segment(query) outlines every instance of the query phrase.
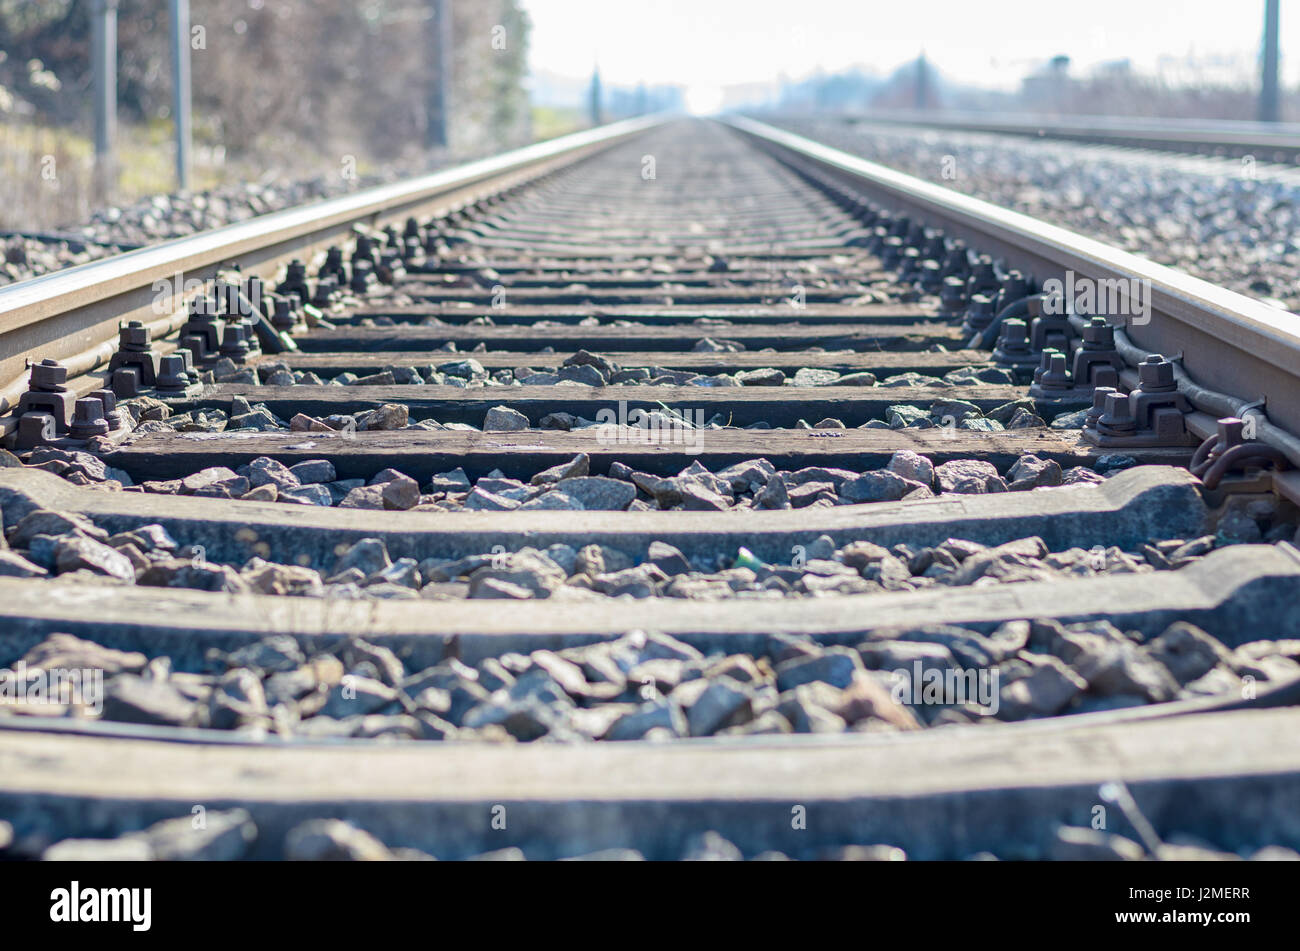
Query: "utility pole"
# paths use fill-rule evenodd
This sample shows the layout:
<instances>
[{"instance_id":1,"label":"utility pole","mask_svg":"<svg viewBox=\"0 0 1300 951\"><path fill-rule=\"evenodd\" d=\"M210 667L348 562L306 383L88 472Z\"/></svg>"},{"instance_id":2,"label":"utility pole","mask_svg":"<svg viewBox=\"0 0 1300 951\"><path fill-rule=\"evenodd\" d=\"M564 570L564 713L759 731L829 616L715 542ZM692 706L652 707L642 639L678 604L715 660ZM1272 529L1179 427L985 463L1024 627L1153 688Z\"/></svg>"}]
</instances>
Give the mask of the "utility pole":
<instances>
[{"instance_id":1,"label":"utility pole","mask_svg":"<svg viewBox=\"0 0 1300 951\"><path fill-rule=\"evenodd\" d=\"M923 52L917 59L917 71L915 87L915 109L922 110L928 108L929 101L928 86L929 76L925 55Z\"/></svg>"},{"instance_id":2,"label":"utility pole","mask_svg":"<svg viewBox=\"0 0 1300 951\"><path fill-rule=\"evenodd\" d=\"M589 93L589 115L592 126L597 126L603 123L602 99L603 99L599 67L595 66L593 73Z\"/></svg>"},{"instance_id":3,"label":"utility pole","mask_svg":"<svg viewBox=\"0 0 1300 951\"><path fill-rule=\"evenodd\" d=\"M191 111L190 13L189 0L170 0L172 40L173 94L173 112L176 154L176 176L178 188L184 191L191 187L190 173L192 134Z\"/></svg>"},{"instance_id":4,"label":"utility pole","mask_svg":"<svg viewBox=\"0 0 1300 951\"><path fill-rule=\"evenodd\" d=\"M1265 0L1265 18L1263 39L1261 84L1259 104L1259 119L1264 122L1280 122L1279 71L1279 0Z\"/></svg>"},{"instance_id":5,"label":"utility pole","mask_svg":"<svg viewBox=\"0 0 1300 951\"><path fill-rule=\"evenodd\" d=\"M434 148L446 148L450 141L448 123L450 92L452 77L451 59L452 51L452 0L432 0L431 35L431 46L434 59L428 108L427 145Z\"/></svg>"},{"instance_id":6,"label":"utility pole","mask_svg":"<svg viewBox=\"0 0 1300 951\"><path fill-rule=\"evenodd\" d=\"M93 23L92 46L95 122L95 190L97 201L108 201L115 186L116 173L113 150L116 128L116 108L117 12L118 0L94 0L92 11Z\"/></svg>"}]
</instances>

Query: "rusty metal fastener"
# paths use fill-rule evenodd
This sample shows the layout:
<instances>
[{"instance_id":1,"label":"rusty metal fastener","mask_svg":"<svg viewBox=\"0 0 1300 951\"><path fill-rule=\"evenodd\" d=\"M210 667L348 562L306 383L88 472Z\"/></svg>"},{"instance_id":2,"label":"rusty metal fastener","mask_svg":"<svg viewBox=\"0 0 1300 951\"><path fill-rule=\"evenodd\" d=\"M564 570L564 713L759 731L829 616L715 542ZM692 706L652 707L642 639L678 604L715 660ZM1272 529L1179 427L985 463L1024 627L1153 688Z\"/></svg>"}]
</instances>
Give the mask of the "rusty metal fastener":
<instances>
[{"instance_id":1,"label":"rusty metal fastener","mask_svg":"<svg viewBox=\"0 0 1300 951\"><path fill-rule=\"evenodd\" d=\"M172 354L162 358L155 388L161 392L182 392L190 385L190 379L186 372L184 359L180 355Z\"/></svg>"},{"instance_id":2,"label":"rusty metal fastener","mask_svg":"<svg viewBox=\"0 0 1300 951\"><path fill-rule=\"evenodd\" d=\"M88 439L94 436L101 436L109 434L110 426L104 415L104 407L100 399L93 397L86 397L77 400L73 419L69 427L69 435L75 439Z\"/></svg>"},{"instance_id":3,"label":"rusty metal fastener","mask_svg":"<svg viewBox=\"0 0 1300 951\"><path fill-rule=\"evenodd\" d=\"M995 362L1002 365L1017 367L1031 367L1038 363L1039 359L1031 349L1028 326L1025 321L1017 318L1007 318L1001 325L998 343L992 355Z\"/></svg>"},{"instance_id":4,"label":"rusty metal fastener","mask_svg":"<svg viewBox=\"0 0 1300 951\"><path fill-rule=\"evenodd\" d=\"M98 389L87 395L100 400L103 407L103 415L108 424L111 432L122 429L125 423L121 412L117 407L117 398L112 389Z\"/></svg>"},{"instance_id":5,"label":"rusty metal fastener","mask_svg":"<svg viewBox=\"0 0 1300 951\"><path fill-rule=\"evenodd\" d=\"M1258 441L1246 441L1244 437L1245 421L1237 417L1226 417L1218 420L1216 434L1209 437L1199 445L1192 458L1189 468L1192 473L1201 479L1207 489L1214 490L1230 471L1246 469L1248 465L1272 464L1275 469L1282 470L1288 468L1288 460L1280 450Z\"/></svg>"}]
</instances>

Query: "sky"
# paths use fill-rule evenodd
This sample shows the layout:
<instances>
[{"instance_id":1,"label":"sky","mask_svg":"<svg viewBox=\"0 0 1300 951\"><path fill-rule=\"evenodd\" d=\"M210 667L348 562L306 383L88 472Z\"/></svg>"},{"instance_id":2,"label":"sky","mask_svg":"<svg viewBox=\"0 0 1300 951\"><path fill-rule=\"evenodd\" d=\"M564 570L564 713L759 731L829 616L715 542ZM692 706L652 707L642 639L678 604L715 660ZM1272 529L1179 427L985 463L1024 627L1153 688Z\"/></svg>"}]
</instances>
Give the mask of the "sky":
<instances>
[{"instance_id":1,"label":"sky","mask_svg":"<svg viewBox=\"0 0 1300 951\"><path fill-rule=\"evenodd\" d=\"M1139 69L1154 72L1163 65L1166 75L1177 75L1168 57L1181 60L1190 54L1209 67L1237 76L1253 72L1262 34L1264 0L929 0L522 0L533 21L530 58L532 71L586 77L598 61L603 80L614 84L675 83L689 87L688 97L699 106L716 97L724 86L805 77L821 69L831 72L862 65L884 75L923 51L948 79L1010 90L1041 61L1059 52L1070 55L1074 72L1085 72L1097 63L1127 58ZM1300 50L1300 7L1281 4L1282 65L1284 82L1300 82L1300 53L1288 59L1288 49Z\"/></svg>"}]
</instances>

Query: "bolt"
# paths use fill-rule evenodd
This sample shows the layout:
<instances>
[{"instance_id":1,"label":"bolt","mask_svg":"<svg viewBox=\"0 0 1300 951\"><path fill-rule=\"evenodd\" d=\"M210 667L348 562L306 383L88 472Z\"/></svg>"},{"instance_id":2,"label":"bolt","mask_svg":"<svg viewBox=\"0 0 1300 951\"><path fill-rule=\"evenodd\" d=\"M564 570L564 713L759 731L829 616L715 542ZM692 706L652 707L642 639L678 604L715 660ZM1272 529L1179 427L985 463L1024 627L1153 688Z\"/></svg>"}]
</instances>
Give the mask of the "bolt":
<instances>
[{"instance_id":1,"label":"bolt","mask_svg":"<svg viewBox=\"0 0 1300 951\"><path fill-rule=\"evenodd\" d=\"M67 391L68 368L52 359L45 359L40 362L31 366L30 390L37 392L55 393Z\"/></svg>"},{"instance_id":2,"label":"bolt","mask_svg":"<svg viewBox=\"0 0 1300 951\"><path fill-rule=\"evenodd\" d=\"M119 349L123 351L141 353L148 352L151 347L151 335L149 330L141 321L133 320L125 326L119 328Z\"/></svg>"},{"instance_id":3,"label":"bolt","mask_svg":"<svg viewBox=\"0 0 1300 951\"><path fill-rule=\"evenodd\" d=\"M1029 292L1028 283L1022 272L1012 270L1007 274L1001 283L1002 298L1005 303L1009 303L1027 297Z\"/></svg>"},{"instance_id":4,"label":"bolt","mask_svg":"<svg viewBox=\"0 0 1300 951\"><path fill-rule=\"evenodd\" d=\"M121 413L117 408L117 397L112 389L98 389L87 395L99 399L102 405L103 417L107 422L110 430L115 431L121 429L125 423Z\"/></svg>"},{"instance_id":5,"label":"bolt","mask_svg":"<svg viewBox=\"0 0 1300 951\"><path fill-rule=\"evenodd\" d=\"M920 262L918 284L925 293L932 294L938 291L942 287L941 267L938 261L931 259L927 259Z\"/></svg>"},{"instance_id":6,"label":"bolt","mask_svg":"<svg viewBox=\"0 0 1300 951\"><path fill-rule=\"evenodd\" d=\"M1097 386L1093 392L1093 402L1085 417L1084 428L1095 428L1099 420L1105 412L1106 404L1106 398L1111 394L1119 392L1116 388L1107 386Z\"/></svg>"},{"instance_id":7,"label":"bolt","mask_svg":"<svg viewBox=\"0 0 1300 951\"><path fill-rule=\"evenodd\" d=\"M84 397L76 401L73 419L69 428L69 435L74 439L88 439L94 436L108 435L110 428L109 422L104 418L104 405L98 397Z\"/></svg>"},{"instance_id":8,"label":"bolt","mask_svg":"<svg viewBox=\"0 0 1300 951\"><path fill-rule=\"evenodd\" d=\"M964 311L967 303L966 288L966 281L962 278L954 275L950 275L943 278L943 283L940 293L940 305L945 312L957 314Z\"/></svg>"},{"instance_id":9,"label":"bolt","mask_svg":"<svg viewBox=\"0 0 1300 951\"><path fill-rule=\"evenodd\" d=\"M967 249L964 243L960 241L953 241L949 246L943 261L943 272L945 276L955 276L964 279L969 274L970 264Z\"/></svg>"},{"instance_id":10,"label":"bolt","mask_svg":"<svg viewBox=\"0 0 1300 951\"><path fill-rule=\"evenodd\" d=\"M179 347L173 352L182 359L184 366L186 375L189 379L190 383L194 384L200 382L199 373L195 365L195 355L193 349L186 347Z\"/></svg>"},{"instance_id":11,"label":"bolt","mask_svg":"<svg viewBox=\"0 0 1300 951\"><path fill-rule=\"evenodd\" d=\"M250 351L245 328L242 324L230 324L225 327L220 348L221 356L229 357L237 363L241 362L246 359Z\"/></svg>"},{"instance_id":12,"label":"bolt","mask_svg":"<svg viewBox=\"0 0 1300 951\"><path fill-rule=\"evenodd\" d=\"M183 357L175 353L162 357L155 386L159 391L170 392L184 391L190 384Z\"/></svg>"},{"instance_id":13,"label":"bolt","mask_svg":"<svg viewBox=\"0 0 1300 951\"><path fill-rule=\"evenodd\" d=\"M1098 421L1097 430L1104 435L1127 436L1136 434L1136 422L1132 414L1129 395L1116 392L1106 394L1104 412Z\"/></svg>"},{"instance_id":14,"label":"bolt","mask_svg":"<svg viewBox=\"0 0 1300 951\"><path fill-rule=\"evenodd\" d=\"M278 331L291 331L296 323L296 318L291 309L290 300L284 297L277 296L273 303L274 310L271 319L272 324Z\"/></svg>"},{"instance_id":15,"label":"bolt","mask_svg":"<svg viewBox=\"0 0 1300 951\"><path fill-rule=\"evenodd\" d=\"M1037 382L1044 389L1054 390L1070 388L1071 384L1067 370L1065 354L1055 351L1049 351L1045 350L1043 354L1046 366L1042 371Z\"/></svg>"},{"instance_id":16,"label":"bolt","mask_svg":"<svg viewBox=\"0 0 1300 951\"><path fill-rule=\"evenodd\" d=\"M1008 318L1001 324L998 348L1007 353L1030 353L1028 327L1024 320L1013 318Z\"/></svg>"},{"instance_id":17,"label":"bolt","mask_svg":"<svg viewBox=\"0 0 1300 951\"><path fill-rule=\"evenodd\" d=\"M1217 445L1216 450L1220 453L1225 450L1244 443L1244 420L1237 417L1227 417L1217 420Z\"/></svg>"},{"instance_id":18,"label":"bolt","mask_svg":"<svg viewBox=\"0 0 1300 951\"><path fill-rule=\"evenodd\" d=\"M190 320L199 323L210 323L216 320L221 313L221 309L217 299L213 297L200 294L191 299L189 303L189 312Z\"/></svg>"},{"instance_id":19,"label":"bolt","mask_svg":"<svg viewBox=\"0 0 1300 951\"><path fill-rule=\"evenodd\" d=\"M897 266L901 257L904 242L901 237L891 235L884 238L879 255L882 266L888 269Z\"/></svg>"},{"instance_id":20,"label":"bolt","mask_svg":"<svg viewBox=\"0 0 1300 951\"><path fill-rule=\"evenodd\" d=\"M1082 334L1084 342L1084 349L1091 350L1114 350L1114 328L1108 324L1104 317L1092 317L1084 328Z\"/></svg>"},{"instance_id":21,"label":"bolt","mask_svg":"<svg viewBox=\"0 0 1300 951\"><path fill-rule=\"evenodd\" d=\"M902 250L899 266L899 280L904 282L914 280L919 270L921 257L919 250L914 247L907 247Z\"/></svg>"},{"instance_id":22,"label":"bolt","mask_svg":"<svg viewBox=\"0 0 1300 951\"><path fill-rule=\"evenodd\" d=\"M1177 387L1174 375L1174 365L1160 354L1152 354L1139 364L1139 389L1144 393L1176 391Z\"/></svg>"},{"instance_id":23,"label":"bolt","mask_svg":"<svg viewBox=\"0 0 1300 951\"><path fill-rule=\"evenodd\" d=\"M981 330L989 325L995 317L992 298L983 294L974 294L970 298L965 318L965 325L974 330Z\"/></svg>"}]
</instances>

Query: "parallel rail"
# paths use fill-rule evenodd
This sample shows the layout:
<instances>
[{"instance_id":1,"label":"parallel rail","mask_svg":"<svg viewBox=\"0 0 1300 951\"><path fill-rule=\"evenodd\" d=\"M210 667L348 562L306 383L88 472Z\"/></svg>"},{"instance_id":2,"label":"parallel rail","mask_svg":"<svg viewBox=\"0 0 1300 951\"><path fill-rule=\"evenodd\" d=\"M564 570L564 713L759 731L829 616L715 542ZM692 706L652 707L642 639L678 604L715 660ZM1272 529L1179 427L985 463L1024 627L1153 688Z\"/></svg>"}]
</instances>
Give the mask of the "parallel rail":
<instances>
[{"instance_id":1,"label":"parallel rail","mask_svg":"<svg viewBox=\"0 0 1300 951\"><path fill-rule=\"evenodd\" d=\"M73 374L89 372L107 361L115 347L120 322L141 319L161 339L185 321L186 281L208 282L222 266L237 262L245 273L269 277L294 257L307 261L329 246L346 241L355 225L378 227L413 216L434 218L486 195L531 180L664 121L652 115L573 134L400 183L384 185L282 211L6 286L0 289L0 426L7 432L13 428L11 413L23 389L26 360L51 358L64 362Z\"/></svg>"},{"instance_id":2,"label":"parallel rail","mask_svg":"<svg viewBox=\"0 0 1300 951\"><path fill-rule=\"evenodd\" d=\"M1047 138L1209 155L1239 157L1251 156L1257 160L1294 164L1300 157L1300 125L1224 120L1191 121L1136 117L1033 115L991 113L931 112L912 110L890 110L843 116L846 122L868 125L875 123Z\"/></svg>"},{"instance_id":3,"label":"parallel rail","mask_svg":"<svg viewBox=\"0 0 1300 951\"><path fill-rule=\"evenodd\" d=\"M1005 258L1010 264L1044 279L1073 272L1076 277L1096 281L1138 281L1147 291L1151 312L1140 319L1115 317L1136 348L1149 352L1180 356L1187 378L1215 394L1193 391L1192 402L1215 416L1239 415L1250 407L1261 408L1267 419L1260 427L1261 437L1283 449L1295 465L1300 466L1300 445L1291 434L1300 432L1300 317L1195 277L1064 229L944 188L748 118L740 117L730 120L735 127L779 152L815 161L885 206L921 218L924 222Z\"/></svg>"}]
</instances>

